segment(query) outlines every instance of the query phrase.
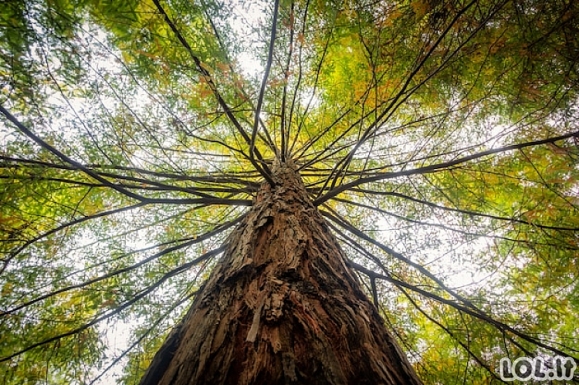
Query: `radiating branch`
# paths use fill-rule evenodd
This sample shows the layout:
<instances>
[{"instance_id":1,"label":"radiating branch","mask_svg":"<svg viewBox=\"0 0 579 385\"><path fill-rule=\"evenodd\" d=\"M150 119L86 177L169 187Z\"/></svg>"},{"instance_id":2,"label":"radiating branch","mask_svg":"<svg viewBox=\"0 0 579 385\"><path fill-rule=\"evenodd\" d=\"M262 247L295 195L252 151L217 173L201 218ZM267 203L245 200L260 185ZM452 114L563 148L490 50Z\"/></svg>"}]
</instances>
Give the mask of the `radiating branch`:
<instances>
[{"instance_id":1,"label":"radiating branch","mask_svg":"<svg viewBox=\"0 0 579 385\"><path fill-rule=\"evenodd\" d=\"M222 107L230 121L241 135L246 143L251 146L252 140L233 113L233 112L218 90L216 85L207 69L203 65L200 59L196 56L191 47L162 6L159 0L153 0L153 2L167 24L176 36L179 41L186 50L194 62L198 70L206 81L216 98L220 106ZM255 156L261 163L261 165L250 155L248 159L252 164L269 183L274 184L270 176L270 171L258 149L254 149Z\"/></svg>"},{"instance_id":2,"label":"radiating branch","mask_svg":"<svg viewBox=\"0 0 579 385\"><path fill-rule=\"evenodd\" d=\"M233 220L225 223L206 233L175 246L168 247L132 265L112 271L108 273L92 279L73 285L68 286L37 297L32 300L26 302L5 311L0 312L0 317L8 315L22 309L51 297L76 289L88 286L119 275L136 269L150 262L159 258L164 255L174 252L209 239L235 225L241 221L246 215L243 215Z\"/></svg>"},{"instance_id":3,"label":"radiating branch","mask_svg":"<svg viewBox=\"0 0 579 385\"><path fill-rule=\"evenodd\" d=\"M343 192L363 184L389 179L405 176L430 173L449 168L464 163L491 155L497 154L514 150L551 143L574 137L579 137L579 130L555 137L505 146L480 152L450 161L412 169L393 172L376 173L375 175L361 178L334 188L314 201L314 205L319 205Z\"/></svg>"},{"instance_id":4,"label":"radiating branch","mask_svg":"<svg viewBox=\"0 0 579 385\"><path fill-rule=\"evenodd\" d=\"M256 141L256 137L258 133L261 111L266 88L273 60L273 55L277 29L277 21L279 14L279 0L275 0L274 4L272 25L269 44L268 55L259 93L257 102L250 143L250 156L253 160L254 156L258 155L255 147ZM263 160L259 155L258 160ZM281 151L283 159L283 147ZM268 179L268 182L272 183Z\"/></svg>"},{"instance_id":5,"label":"radiating branch","mask_svg":"<svg viewBox=\"0 0 579 385\"><path fill-rule=\"evenodd\" d=\"M63 338L77 334L95 325L120 313L148 295L158 288L167 280L172 277L182 273L197 264L209 258L216 256L225 250L227 245L225 244L202 255L196 259L180 266L166 273L152 285L148 287L140 293L128 301L109 312L102 314L91 321L71 330L48 338L30 345L4 357L0 357L0 362L7 361L35 348L57 341Z\"/></svg>"}]
</instances>

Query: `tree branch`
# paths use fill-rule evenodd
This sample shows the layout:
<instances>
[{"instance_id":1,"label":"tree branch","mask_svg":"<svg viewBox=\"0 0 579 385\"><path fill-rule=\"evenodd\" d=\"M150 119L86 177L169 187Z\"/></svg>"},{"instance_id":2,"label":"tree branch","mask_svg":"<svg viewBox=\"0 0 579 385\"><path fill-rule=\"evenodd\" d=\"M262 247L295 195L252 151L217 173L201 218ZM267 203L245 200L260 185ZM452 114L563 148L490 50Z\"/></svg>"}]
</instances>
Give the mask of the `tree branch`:
<instances>
[{"instance_id":1,"label":"tree branch","mask_svg":"<svg viewBox=\"0 0 579 385\"><path fill-rule=\"evenodd\" d=\"M460 158L450 161L408 170L404 170L396 172L390 172L378 173L372 176L359 178L359 179L334 188L314 201L314 205L319 205L343 192L363 184L368 183L405 176L431 173L439 170L451 168L453 166L491 155L500 153L554 142L574 137L579 137L579 130L555 137L524 143L510 145L494 149L491 149Z\"/></svg>"}]
</instances>

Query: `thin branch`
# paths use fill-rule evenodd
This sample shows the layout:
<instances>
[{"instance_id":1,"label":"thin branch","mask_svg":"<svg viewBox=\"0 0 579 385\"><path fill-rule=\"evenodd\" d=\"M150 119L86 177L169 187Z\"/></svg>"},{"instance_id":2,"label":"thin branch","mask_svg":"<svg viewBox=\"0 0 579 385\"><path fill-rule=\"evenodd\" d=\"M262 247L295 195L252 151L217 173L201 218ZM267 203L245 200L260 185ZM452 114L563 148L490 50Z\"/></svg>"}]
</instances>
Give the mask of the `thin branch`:
<instances>
[{"instance_id":1,"label":"thin branch","mask_svg":"<svg viewBox=\"0 0 579 385\"><path fill-rule=\"evenodd\" d=\"M274 5L272 26L270 38L268 56L265 69L262 80L258 98L250 143L250 155L251 159L254 159L254 155L258 154L255 147L255 142L259 127L260 116L267 83L273 60L273 54L277 29L277 22L279 10L279 0L275 0ZM258 159L263 161L260 156ZM267 181L274 185L269 180Z\"/></svg>"},{"instance_id":2,"label":"thin branch","mask_svg":"<svg viewBox=\"0 0 579 385\"><path fill-rule=\"evenodd\" d=\"M362 272L370 277L374 277L380 279L390 282L397 286L403 287L413 291L423 296L434 300L443 304L448 305L463 313L467 314L484 321L502 331L510 333L526 341L559 355L572 358L579 363L579 358L570 355L560 350L546 344L541 341L514 328L502 322L495 319L483 312L467 307L461 305L451 300L439 296L415 286L387 275L380 274L370 270L348 259L347 265Z\"/></svg>"},{"instance_id":3,"label":"thin branch","mask_svg":"<svg viewBox=\"0 0 579 385\"><path fill-rule=\"evenodd\" d=\"M196 259L180 266L166 273L152 285L130 300L110 312L103 314L89 322L69 331L46 339L30 345L4 357L0 357L0 362L5 362L24 353L33 349L81 332L96 324L113 316L121 312L146 296L155 290L164 282L170 278L184 272L193 266L224 251L227 247L227 243L202 255Z\"/></svg>"},{"instance_id":4,"label":"thin branch","mask_svg":"<svg viewBox=\"0 0 579 385\"><path fill-rule=\"evenodd\" d=\"M26 127L7 110L0 104L0 112L22 132L43 148L47 150L65 162L71 165L75 168L81 170L93 178L124 195L137 200L144 203L147 199L139 195L111 183L107 180L78 162L70 158L43 140Z\"/></svg>"},{"instance_id":5,"label":"thin branch","mask_svg":"<svg viewBox=\"0 0 579 385\"><path fill-rule=\"evenodd\" d=\"M284 82L281 106L280 108L281 112L280 120L281 140L281 159L284 163L288 155L289 157L287 141L289 142L289 130L290 128L286 121L286 107L288 92L288 83L291 60L293 54L294 42L294 30L295 26L294 17L295 17L294 12L295 4L293 0L292 0L290 12L290 29L289 46L286 63L284 70Z\"/></svg>"},{"instance_id":6,"label":"thin branch","mask_svg":"<svg viewBox=\"0 0 579 385\"><path fill-rule=\"evenodd\" d=\"M188 42L185 39L158 0L153 0L153 2L167 24L176 36L179 41L186 50L194 62L197 68L210 87L218 102L225 112L228 118L243 138L246 143L251 146L252 141L233 113L233 112L221 95L209 72L202 64L201 60L196 56ZM263 167L258 164L252 156L249 156L249 160L255 168L266 180L269 184L274 185L270 175L270 171L258 149L255 149L254 153L257 159L262 162Z\"/></svg>"},{"instance_id":7,"label":"thin branch","mask_svg":"<svg viewBox=\"0 0 579 385\"><path fill-rule=\"evenodd\" d=\"M472 352L470 348L462 341L448 328L428 314L426 312L423 308L419 306L416 302L408 293L404 288L397 286L399 289L406 297L416 309L432 322L445 332L458 343L459 343L464 350L482 367L489 373L491 374L493 378L500 381L504 383L507 383L501 379L481 358Z\"/></svg>"},{"instance_id":8,"label":"thin branch","mask_svg":"<svg viewBox=\"0 0 579 385\"><path fill-rule=\"evenodd\" d=\"M477 307L470 301L447 286L438 278L427 269L418 263L412 261L408 258L385 245L375 240L343 219L333 215L325 211L321 211L322 215L329 219L333 222L362 239L376 246L388 254L402 262L412 267L433 281L443 290L456 299L462 302L472 309L479 311Z\"/></svg>"},{"instance_id":9,"label":"thin branch","mask_svg":"<svg viewBox=\"0 0 579 385\"><path fill-rule=\"evenodd\" d=\"M398 106L408 99L412 93L416 91L419 87L423 85L449 61L452 56L458 52L459 48L472 38L476 32L486 24L486 22L481 24L477 29L468 36L465 40L437 69L437 70L430 74L416 86L407 93L407 89L413 79L431 56L436 48L440 45L444 37L448 34L452 27L468 9L478 2L478 0L473 0L458 12L433 44L425 55L421 59L417 66L412 70L399 91L391 100L387 107L376 118L372 124L370 124L358 142L349 154L343 160L340 164L335 166L336 175L332 183L332 189L337 182L340 173L348 167L356 152L365 142L371 135L375 129L386 116L390 116L394 113Z\"/></svg>"},{"instance_id":10,"label":"thin branch","mask_svg":"<svg viewBox=\"0 0 579 385\"><path fill-rule=\"evenodd\" d=\"M179 306L189 299L193 297L198 294L199 290L189 294L175 303L164 313L150 326L147 329L142 335L119 355L103 370L101 372L98 376L91 380L90 385L94 384L112 368L124 357L147 337L167 316Z\"/></svg>"},{"instance_id":11,"label":"thin branch","mask_svg":"<svg viewBox=\"0 0 579 385\"><path fill-rule=\"evenodd\" d=\"M137 203L137 204L106 211L87 216L82 217L63 224L45 232L27 241L15 250L9 253L9 257L5 260L2 269L0 269L0 275L3 273L11 259L15 257L25 249L32 244L55 233L70 227L84 222L90 220L107 216L142 207L146 204L142 203Z\"/></svg>"},{"instance_id":12,"label":"thin branch","mask_svg":"<svg viewBox=\"0 0 579 385\"><path fill-rule=\"evenodd\" d=\"M451 168L453 166L491 155L500 153L554 142L574 137L579 137L579 130L555 137L534 141L510 145L484 151L463 157L450 161L432 165L421 167L414 169L391 172L377 173L372 176L359 178L359 179L334 188L324 195L318 198L314 202L315 205L319 205L336 196L342 192L349 190L357 186L368 183L405 176L431 173L439 170Z\"/></svg>"},{"instance_id":13,"label":"thin branch","mask_svg":"<svg viewBox=\"0 0 579 385\"><path fill-rule=\"evenodd\" d=\"M100 282L104 280L136 269L162 256L206 240L224 231L240 222L245 216L245 214L235 219L217 227L214 229L197 237L178 245L172 246L162 250L132 265L119 269L113 271L104 275L88 280L78 284L68 286L40 296L17 306L9 310L0 312L0 317L8 315L22 309L46 299L65 292L84 287Z\"/></svg>"}]
</instances>

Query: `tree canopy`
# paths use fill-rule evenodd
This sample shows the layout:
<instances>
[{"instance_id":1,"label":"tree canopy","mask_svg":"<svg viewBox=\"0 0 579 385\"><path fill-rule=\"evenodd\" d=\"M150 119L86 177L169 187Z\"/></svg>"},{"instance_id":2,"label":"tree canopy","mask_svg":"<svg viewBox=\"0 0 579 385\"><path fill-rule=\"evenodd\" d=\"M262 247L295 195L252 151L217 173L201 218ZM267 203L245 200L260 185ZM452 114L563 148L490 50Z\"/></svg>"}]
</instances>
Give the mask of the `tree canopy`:
<instances>
[{"instance_id":1,"label":"tree canopy","mask_svg":"<svg viewBox=\"0 0 579 385\"><path fill-rule=\"evenodd\" d=\"M311 199L324 215L367 291L426 384L477 384L500 382L497 370L501 357L564 355L579 359L579 165L579 3L571 0L419 0L397 1L352 0L200 1L171 0L19 0L5 2L0 9L0 381L4 384L99 384L113 377L129 385L137 382L173 324L178 321L222 254L224 239L246 213L261 183L270 183L272 161L292 159L297 165Z\"/></svg>"}]
</instances>

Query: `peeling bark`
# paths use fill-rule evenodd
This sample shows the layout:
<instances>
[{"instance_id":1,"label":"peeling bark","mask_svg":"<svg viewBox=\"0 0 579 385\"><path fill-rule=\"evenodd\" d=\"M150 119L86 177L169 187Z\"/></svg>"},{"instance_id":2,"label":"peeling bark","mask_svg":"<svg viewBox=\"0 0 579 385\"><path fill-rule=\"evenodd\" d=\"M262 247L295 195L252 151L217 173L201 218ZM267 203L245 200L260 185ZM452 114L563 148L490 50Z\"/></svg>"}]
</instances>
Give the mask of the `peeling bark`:
<instances>
[{"instance_id":1,"label":"peeling bark","mask_svg":"<svg viewBox=\"0 0 579 385\"><path fill-rule=\"evenodd\" d=\"M346 259L335 238L330 232L318 210L309 199L299 176L290 164L283 164L273 168L274 188L266 183L261 188L251 211L230 236L225 254L180 325L172 331L141 381L141 385L237 384L242 385L301 384L407 384L416 385L421 384L408 361L384 326L382 320L359 286L357 279L345 264Z\"/></svg>"}]
</instances>

